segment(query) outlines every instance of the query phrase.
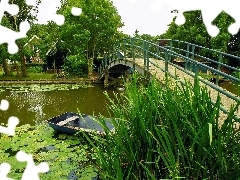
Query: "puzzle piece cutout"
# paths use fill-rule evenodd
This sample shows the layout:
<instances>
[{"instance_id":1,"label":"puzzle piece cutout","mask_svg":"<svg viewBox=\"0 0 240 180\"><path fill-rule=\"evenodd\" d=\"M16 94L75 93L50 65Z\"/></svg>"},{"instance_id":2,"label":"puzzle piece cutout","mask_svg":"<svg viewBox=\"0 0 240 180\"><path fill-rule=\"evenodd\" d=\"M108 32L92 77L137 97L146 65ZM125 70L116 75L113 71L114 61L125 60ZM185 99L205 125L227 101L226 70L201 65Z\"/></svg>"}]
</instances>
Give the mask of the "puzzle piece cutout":
<instances>
[{"instance_id":1,"label":"puzzle piece cutout","mask_svg":"<svg viewBox=\"0 0 240 180\"><path fill-rule=\"evenodd\" d=\"M15 132L15 129L16 127L19 123L19 119L17 117L11 116L8 120L8 127L6 127L0 126L0 133L8 134L9 135L14 136ZM6 100L2 100L0 106L0 110L6 111L9 107L9 102Z\"/></svg>"},{"instance_id":2,"label":"puzzle piece cutout","mask_svg":"<svg viewBox=\"0 0 240 180\"><path fill-rule=\"evenodd\" d=\"M82 9L77 7L72 7L71 12L74 16L80 16L81 12L82 14Z\"/></svg>"},{"instance_id":3,"label":"puzzle piece cutout","mask_svg":"<svg viewBox=\"0 0 240 180\"><path fill-rule=\"evenodd\" d=\"M14 42L18 39L20 39L28 36L26 35L30 28L30 24L27 22L21 22L20 25L20 32L16 32L12 30L0 25L0 44L7 43L8 43L8 51L10 54L14 54L18 52L18 47L16 43Z\"/></svg>"},{"instance_id":4,"label":"puzzle piece cutout","mask_svg":"<svg viewBox=\"0 0 240 180\"><path fill-rule=\"evenodd\" d=\"M11 169L10 164L6 163L2 163L1 165L0 163L0 180L14 180L14 179L7 177L7 175L10 171L10 167Z\"/></svg>"},{"instance_id":5,"label":"puzzle piece cutout","mask_svg":"<svg viewBox=\"0 0 240 180\"><path fill-rule=\"evenodd\" d=\"M15 15L17 15L19 11L19 7L17 5L13 4L9 4L9 0L1 0L0 5L0 21L2 21L2 17L3 17L5 11L14 16Z\"/></svg>"},{"instance_id":6,"label":"puzzle piece cutout","mask_svg":"<svg viewBox=\"0 0 240 180\"><path fill-rule=\"evenodd\" d=\"M155 0L152 5L151 8L153 12L158 12L163 8L164 4L173 8L173 10L178 10L178 14L176 16L175 24L180 25L184 24L186 20L183 14L185 12L190 11L201 10L203 22L210 36L215 37L219 34L220 31L218 27L212 24L212 23L220 13L224 11L225 12L235 19L235 23L231 24L228 28L229 33L233 35L237 34L238 31L240 27L240 12L237 8L237 6L236 5L240 2L237 0L232 0L228 1L222 0L201 0L203 1L195 0L180 0L182 1L176 0Z\"/></svg>"},{"instance_id":7,"label":"puzzle piece cutout","mask_svg":"<svg viewBox=\"0 0 240 180\"><path fill-rule=\"evenodd\" d=\"M45 173L49 171L49 167L47 163L46 162L40 163L37 167L35 164L33 160L33 158L31 154L28 154L23 151L19 151L16 155L16 159L21 162L27 161L27 165L22 176L21 180L40 180L38 174L41 173ZM7 175L10 171L10 164L6 163L2 163L1 165L0 163L0 180L14 180L11 178L7 177Z\"/></svg>"},{"instance_id":8,"label":"puzzle piece cutout","mask_svg":"<svg viewBox=\"0 0 240 180\"><path fill-rule=\"evenodd\" d=\"M30 26L28 22L22 22L20 25L20 32L16 32L1 25L0 26L0 44L7 43L8 43L8 51L10 54L14 54L18 52L18 47L15 42L18 39L26 37L26 34L27 32L30 28ZM8 3L9 0L1 0L0 5L0 21L1 21L5 11L9 13L14 16L15 14L16 16L19 11L19 7L17 5Z\"/></svg>"},{"instance_id":9,"label":"puzzle piece cutout","mask_svg":"<svg viewBox=\"0 0 240 180\"><path fill-rule=\"evenodd\" d=\"M135 3L139 0L129 0L131 4L132 3Z\"/></svg>"},{"instance_id":10,"label":"puzzle piece cutout","mask_svg":"<svg viewBox=\"0 0 240 180\"><path fill-rule=\"evenodd\" d=\"M25 153L24 151L19 151L16 155L16 159L21 162L27 161L27 165L25 169L21 180L40 180L38 174L41 173L45 173L49 171L49 167L48 163L44 162L40 163L37 167L35 164L33 160L33 156L30 154Z\"/></svg>"},{"instance_id":11,"label":"puzzle piece cutout","mask_svg":"<svg viewBox=\"0 0 240 180\"><path fill-rule=\"evenodd\" d=\"M8 120L8 127L6 127L0 126L0 133L2 133L13 136L15 135L15 129L16 127L19 123L19 119L17 117L11 116Z\"/></svg>"},{"instance_id":12,"label":"puzzle piece cutout","mask_svg":"<svg viewBox=\"0 0 240 180\"><path fill-rule=\"evenodd\" d=\"M38 24L42 24L46 25L49 21L53 21L57 23L56 24L60 26L64 24L65 18L63 15L57 14L56 15L57 7L61 7L61 3L60 0L42 0L40 5L38 7L38 11L39 11L37 15L38 23ZM33 6L36 5L36 0L26 0L26 4Z\"/></svg>"},{"instance_id":13,"label":"puzzle piece cutout","mask_svg":"<svg viewBox=\"0 0 240 180\"><path fill-rule=\"evenodd\" d=\"M7 109L8 111L9 106L9 102L6 100L2 99L1 102L0 106L0 110L6 111Z\"/></svg>"}]
</instances>

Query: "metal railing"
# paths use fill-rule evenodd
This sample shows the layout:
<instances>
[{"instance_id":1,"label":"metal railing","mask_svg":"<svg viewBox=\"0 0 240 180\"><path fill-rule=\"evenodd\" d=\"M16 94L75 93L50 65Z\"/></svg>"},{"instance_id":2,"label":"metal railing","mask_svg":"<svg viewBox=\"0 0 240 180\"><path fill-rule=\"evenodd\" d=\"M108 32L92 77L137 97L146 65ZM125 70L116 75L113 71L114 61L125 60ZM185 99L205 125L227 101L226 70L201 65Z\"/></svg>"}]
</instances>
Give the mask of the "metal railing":
<instances>
[{"instance_id":1,"label":"metal railing","mask_svg":"<svg viewBox=\"0 0 240 180\"><path fill-rule=\"evenodd\" d=\"M102 73L105 68L113 61L119 60L125 60L131 58L133 65L133 69L135 69L135 58L142 58L144 62L143 69L148 73L150 64L154 65L164 72L166 76L170 75L172 77L176 79L177 77L173 74L169 73L168 69L169 65L171 65L189 75L193 77L196 80L194 81L199 80L203 83L237 102L240 102L239 96L235 95L226 91L218 86L220 79L226 79L235 83L240 84L240 70L239 68L232 67L225 63L226 60L233 59L240 62L240 57L229 54L190 43L177 40L167 39L161 39L158 41L164 41L164 45L159 45L160 43L156 43L133 37L134 38L126 38L121 42L119 42L110 50L105 54L104 59L99 69L99 73ZM205 73L200 74L202 70L212 74L209 76L216 77L212 80L216 84L210 83L207 79L203 78L198 78ZM164 61L165 65L165 68L160 67L149 58L154 58L160 61ZM180 62L184 64L183 66L177 65L176 59L181 61ZM238 77L233 76L230 72L234 71L239 75ZM228 113L227 109L221 108L222 112ZM235 116L234 119L239 121L239 117ZM183 83L183 80L178 80ZM224 69L225 71L221 70Z\"/></svg>"}]
</instances>

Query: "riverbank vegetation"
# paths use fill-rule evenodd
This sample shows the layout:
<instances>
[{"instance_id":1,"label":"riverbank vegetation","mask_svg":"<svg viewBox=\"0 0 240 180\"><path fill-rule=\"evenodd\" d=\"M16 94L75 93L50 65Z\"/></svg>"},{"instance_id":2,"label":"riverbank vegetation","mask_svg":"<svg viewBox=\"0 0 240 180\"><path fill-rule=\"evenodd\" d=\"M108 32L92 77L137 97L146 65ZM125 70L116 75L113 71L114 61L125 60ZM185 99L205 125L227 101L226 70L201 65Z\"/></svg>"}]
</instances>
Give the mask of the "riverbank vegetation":
<instances>
[{"instance_id":1,"label":"riverbank vegetation","mask_svg":"<svg viewBox=\"0 0 240 180\"><path fill-rule=\"evenodd\" d=\"M109 112L115 128L114 134L105 128L106 136L101 137L97 135L80 132L74 136L54 133L53 129L48 126L44 123L40 123L36 126L24 125L16 128L16 135L12 137L0 134L0 156L1 162L7 162L13 165L9 177L19 179L23 172L26 164L17 162L15 158L15 154L19 149L32 154L36 163L45 161L49 163L51 171L45 174L40 174L41 179L64 179L72 177L78 177L78 179L90 179L97 176L107 180L112 179L116 180L127 179L159 179L163 178L174 179L182 178L189 179L226 179L229 177L236 180L240 175L240 147L239 142L240 138L239 129L234 129L232 118L237 107L233 107L224 122L219 122L220 110L221 99L219 98L215 105L212 104L210 96L206 89L196 86L194 89L191 85L183 86L168 82L164 86L154 79L147 84L142 84L139 76L134 76L130 83L125 85L125 93L117 94L114 100L110 98Z\"/></svg>"},{"instance_id":2,"label":"riverbank vegetation","mask_svg":"<svg viewBox=\"0 0 240 180\"><path fill-rule=\"evenodd\" d=\"M55 79L55 75L53 74L47 73L43 73L29 72L27 77L19 77L17 76L17 72L12 72L12 74L7 76L5 76L3 71L0 71L0 80L50 80Z\"/></svg>"},{"instance_id":3,"label":"riverbank vegetation","mask_svg":"<svg viewBox=\"0 0 240 180\"><path fill-rule=\"evenodd\" d=\"M163 88L156 80L152 80L147 87L138 84L138 80L134 79L126 88L124 95L118 97L118 101L112 102L110 109L113 113L115 129L115 134L108 132L106 137L101 139L96 142L88 139L93 149L97 154L95 165L106 179L176 179L180 178L189 179L228 179L226 178L236 179L240 177L240 159L240 147L239 143L240 137L239 130L233 128L233 115L238 107L233 107L224 122L219 122L220 108L221 100L219 98L215 105L212 105L210 96L207 90L198 86L194 88L190 85L184 86L168 83Z\"/></svg>"}]
</instances>

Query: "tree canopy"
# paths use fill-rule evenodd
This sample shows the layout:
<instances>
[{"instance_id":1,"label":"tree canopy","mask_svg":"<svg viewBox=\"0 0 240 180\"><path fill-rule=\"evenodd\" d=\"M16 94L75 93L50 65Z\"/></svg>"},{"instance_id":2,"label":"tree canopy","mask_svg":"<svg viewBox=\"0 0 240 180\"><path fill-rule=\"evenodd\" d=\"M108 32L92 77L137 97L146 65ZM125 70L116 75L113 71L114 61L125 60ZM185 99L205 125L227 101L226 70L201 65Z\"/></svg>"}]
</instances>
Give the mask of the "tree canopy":
<instances>
[{"instance_id":1,"label":"tree canopy","mask_svg":"<svg viewBox=\"0 0 240 180\"><path fill-rule=\"evenodd\" d=\"M69 0L65 3L63 5L59 12L65 16L66 20L65 24L61 28L61 37L62 39L68 47L71 47L72 53L77 53L78 49L74 48L76 46L82 46L88 53L88 57L93 57L93 58L102 53L110 47L119 37L119 33L118 29L123 26L120 15L118 14L117 10L113 5L111 1L107 0ZM82 14L79 16L73 16L71 13L71 7L76 6L82 8Z\"/></svg>"},{"instance_id":2,"label":"tree canopy","mask_svg":"<svg viewBox=\"0 0 240 180\"><path fill-rule=\"evenodd\" d=\"M193 11L189 12L185 12L184 15L186 19L186 23L180 26L176 25L174 21L175 21L175 19L170 23L169 28L165 33L160 36L163 38L167 38L176 39L193 43L204 46L210 48L217 49L223 51L227 51L227 45L230 40L231 36L228 31L227 28L233 21L233 19L227 14L223 12L213 21L213 24L219 27L220 31L219 35L215 37L212 37L207 33L206 28L203 22L202 18L201 11Z\"/></svg>"},{"instance_id":3,"label":"tree canopy","mask_svg":"<svg viewBox=\"0 0 240 180\"><path fill-rule=\"evenodd\" d=\"M65 23L61 26L57 26L55 23L51 22L48 23L47 27L44 27L41 36L43 38L47 36L49 41L54 42L58 41L60 47L68 51L67 57L65 65L65 69L70 73L75 74L85 68L82 67L87 64L92 67L92 60L98 56L102 56L104 52L108 50L113 44L117 40L121 37L121 33L117 30L124 25L123 24L117 10L113 5L111 1L107 0L68 0L62 2L62 5L58 11L59 14L63 14L65 17ZM82 12L79 16L75 16L71 14L71 9L73 6L81 8ZM77 71L69 71L72 69L80 69Z\"/></svg>"},{"instance_id":4,"label":"tree canopy","mask_svg":"<svg viewBox=\"0 0 240 180\"><path fill-rule=\"evenodd\" d=\"M58 26L55 22L50 22L46 25L35 24L34 21L36 20L37 8L26 5L25 0L14 0L10 3L18 4L20 11L17 16L12 16L6 12L1 24L17 32L21 21L27 21L31 24L31 28L27 34L28 37L15 41L19 47L19 52L13 55L9 54L5 45L0 45L1 59L21 60L22 55L32 56L34 53L33 51L23 47L33 35L37 35L40 38L38 46L40 50L40 57L45 60L47 52L56 47L68 52L66 64L67 66L75 66L76 69L78 65L92 65L92 60L97 57L102 55L123 35L118 29L122 27L123 24L117 10L113 5L112 1L108 0L61 0L62 4L57 13L65 16L65 22L62 26ZM74 16L71 12L71 8L75 6L82 9L82 12L80 16ZM72 67L67 70L74 68ZM40 0L37 2L40 3Z\"/></svg>"}]
</instances>

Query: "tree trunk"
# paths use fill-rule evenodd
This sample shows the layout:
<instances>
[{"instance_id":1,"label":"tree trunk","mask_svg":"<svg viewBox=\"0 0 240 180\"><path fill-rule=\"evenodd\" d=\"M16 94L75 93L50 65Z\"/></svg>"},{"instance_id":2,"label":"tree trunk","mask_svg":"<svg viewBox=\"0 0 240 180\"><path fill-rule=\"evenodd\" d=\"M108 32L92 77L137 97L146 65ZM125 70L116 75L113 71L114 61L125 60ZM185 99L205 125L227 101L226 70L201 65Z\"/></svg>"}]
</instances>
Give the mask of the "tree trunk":
<instances>
[{"instance_id":1,"label":"tree trunk","mask_svg":"<svg viewBox=\"0 0 240 180\"><path fill-rule=\"evenodd\" d=\"M17 74L17 77L20 78L21 76L21 71L20 73L21 69L20 71L20 65L17 63L15 63L16 70Z\"/></svg>"},{"instance_id":2,"label":"tree trunk","mask_svg":"<svg viewBox=\"0 0 240 180\"><path fill-rule=\"evenodd\" d=\"M55 61L56 61L54 57L54 63L53 64L54 70L54 74L56 74L56 65Z\"/></svg>"},{"instance_id":3,"label":"tree trunk","mask_svg":"<svg viewBox=\"0 0 240 180\"><path fill-rule=\"evenodd\" d=\"M21 65L22 77L26 78L27 77L26 66L26 58L24 55L21 61Z\"/></svg>"},{"instance_id":4,"label":"tree trunk","mask_svg":"<svg viewBox=\"0 0 240 180\"><path fill-rule=\"evenodd\" d=\"M93 61L95 57L95 40L94 43L92 54L92 58L89 58L88 61L88 77L90 78L92 76L93 68Z\"/></svg>"},{"instance_id":5,"label":"tree trunk","mask_svg":"<svg viewBox=\"0 0 240 180\"><path fill-rule=\"evenodd\" d=\"M90 78L92 75L93 67L92 69L93 65L93 58L89 58L88 61L88 77Z\"/></svg>"},{"instance_id":6,"label":"tree trunk","mask_svg":"<svg viewBox=\"0 0 240 180\"><path fill-rule=\"evenodd\" d=\"M7 59L4 59L3 62L4 75L9 76L11 75L11 73L9 69L9 66L7 62Z\"/></svg>"}]
</instances>

